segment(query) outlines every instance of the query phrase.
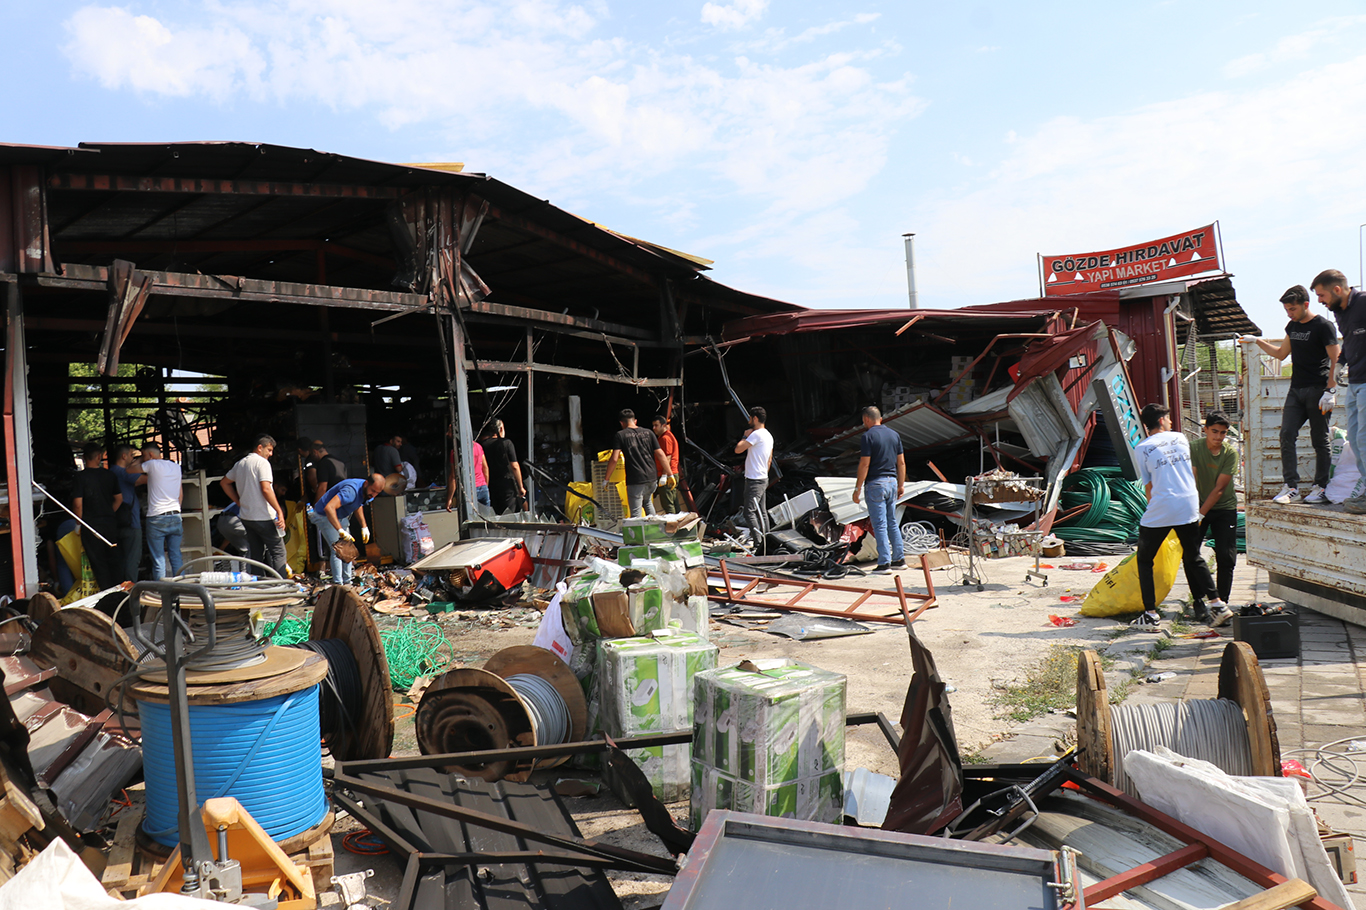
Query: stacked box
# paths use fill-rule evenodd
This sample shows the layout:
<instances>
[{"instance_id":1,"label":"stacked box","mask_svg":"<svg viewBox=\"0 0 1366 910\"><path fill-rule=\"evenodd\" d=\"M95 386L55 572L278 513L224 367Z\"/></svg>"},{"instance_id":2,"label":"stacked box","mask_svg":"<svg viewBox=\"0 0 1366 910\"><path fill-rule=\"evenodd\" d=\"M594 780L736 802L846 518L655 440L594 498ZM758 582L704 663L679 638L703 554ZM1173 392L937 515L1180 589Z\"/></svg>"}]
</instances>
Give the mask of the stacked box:
<instances>
[{"instance_id":1,"label":"stacked box","mask_svg":"<svg viewBox=\"0 0 1366 910\"><path fill-rule=\"evenodd\" d=\"M705 565L704 552L700 541L666 541L637 546L624 546L618 549L618 564L627 568L636 560L662 559L680 563L686 569Z\"/></svg>"},{"instance_id":2,"label":"stacked box","mask_svg":"<svg viewBox=\"0 0 1366 910\"><path fill-rule=\"evenodd\" d=\"M755 670L732 667L699 673L694 680L695 713L692 776L691 816L695 831L712 807L832 823L842 821L846 688L846 677L789 660L778 659L749 662Z\"/></svg>"},{"instance_id":3,"label":"stacked box","mask_svg":"<svg viewBox=\"0 0 1366 910\"><path fill-rule=\"evenodd\" d=\"M613 738L653 733L683 731L693 728L693 680L698 672L716 668L718 648L694 633L666 629L641 637L600 641L599 669L602 730ZM666 802L684 799L689 794L691 745L683 744L626 751L638 763L651 783L657 797Z\"/></svg>"},{"instance_id":4,"label":"stacked box","mask_svg":"<svg viewBox=\"0 0 1366 910\"><path fill-rule=\"evenodd\" d=\"M621 530L624 545L633 547L664 542L698 540L705 527L696 513L675 513L677 514L627 518L623 520Z\"/></svg>"}]
</instances>

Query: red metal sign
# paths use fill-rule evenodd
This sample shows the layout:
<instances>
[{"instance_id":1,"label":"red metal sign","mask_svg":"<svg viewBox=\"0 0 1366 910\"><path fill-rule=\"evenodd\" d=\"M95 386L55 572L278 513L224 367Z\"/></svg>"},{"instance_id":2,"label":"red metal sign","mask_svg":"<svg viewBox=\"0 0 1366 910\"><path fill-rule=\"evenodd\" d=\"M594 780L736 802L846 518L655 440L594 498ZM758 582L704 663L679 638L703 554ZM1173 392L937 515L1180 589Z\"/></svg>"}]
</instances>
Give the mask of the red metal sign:
<instances>
[{"instance_id":1,"label":"red metal sign","mask_svg":"<svg viewBox=\"0 0 1366 910\"><path fill-rule=\"evenodd\" d=\"M1145 243L1097 252L1041 257L1044 296L1073 294L1170 280L1180 277L1221 270L1215 223L1200 228Z\"/></svg>"}]
</instances>

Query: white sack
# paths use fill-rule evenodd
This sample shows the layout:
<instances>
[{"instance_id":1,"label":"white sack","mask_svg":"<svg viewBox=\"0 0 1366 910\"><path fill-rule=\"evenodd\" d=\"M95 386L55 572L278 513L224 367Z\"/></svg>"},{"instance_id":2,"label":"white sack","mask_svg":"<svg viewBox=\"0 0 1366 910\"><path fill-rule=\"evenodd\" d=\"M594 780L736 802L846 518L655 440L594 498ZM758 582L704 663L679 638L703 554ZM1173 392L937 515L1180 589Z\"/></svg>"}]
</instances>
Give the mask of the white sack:
<instances>
[{"instance_id":1,"label":"white sack","mask_svg":"<svg viewBox=\"0 0 1366 910\"><path fill-rule=\"evenodd\" d=\"M1341 445L1341 449L1333 458L1334 469L1325 492L1329 502L1341 503L1349 497L1360 476L1357 467L1351 443L1344 440Z\"/></svg>"},{"instance_id":2,"label":"white sack","mask_svg":"<svg viewBox=\"0 0 1366 910\"><path fill-rule=\"evenodd\" d=\"M1288 878L1301 878L1313 886L1321 897L1347 909L1354 905L1323 848L1312 813L1298 783L1286 778L1230 776L1215 765L1186 757L1159 745L1154 753L1135 749L1124 757L1124 769L1137 788L1142 801Z\"/></svg>"},{"instance_id":3,"label":"white sack","mask_svg":"<svg viewBox=\"0 0 1366 910\"><path fill-rule=\"evenodd\" d=\"M109 896L101 884L65 842L58 838L0 888L0 910L154 910L221 910L228 905L165 893L125 901Z\"/></svg>"}]
</instances>

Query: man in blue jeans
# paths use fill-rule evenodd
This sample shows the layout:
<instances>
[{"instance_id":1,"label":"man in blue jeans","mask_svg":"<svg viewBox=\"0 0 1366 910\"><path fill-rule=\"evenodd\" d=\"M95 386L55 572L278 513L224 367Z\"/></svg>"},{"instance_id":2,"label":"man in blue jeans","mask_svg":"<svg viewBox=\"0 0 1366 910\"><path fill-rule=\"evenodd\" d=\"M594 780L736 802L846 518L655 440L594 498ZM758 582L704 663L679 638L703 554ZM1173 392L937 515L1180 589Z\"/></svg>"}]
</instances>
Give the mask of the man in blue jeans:
<instances>
[{"instance_id":1,"label":"man in blue jeans","mask_svg":"<svg viewBox=\"0 0 1366 910\"><path fill-rule=\"evenodd\" d=\"M347 529L351 516L358 515L361 526L363 543L368 543L370 535L362 507L385 490L386 476L374 472L367 480L357 479L344 480L330 487L314 505L308 519L322 535L330 562L331 576L334 584L349 585L353 578L353 564L340 559L333 548L339 539L354 540Z\"/></svg>"},{"instance_id":2,"label":"man in blue jeans","mask_svg":"<svg viewBox=\"0 0 1366 910\"><path fill-rule=\"evenodd\" d=\"M860 457L853 501L859 503L861 490L866 490L869 516L878 550L878 563L874 571L881 574L905 567L903 540L896 522L896 502L904 493L905 473L904 452L899 434L883 425L879 408L869 406L862 411L862 418L865 430L860 443Z\"/></svg>"},{"instance_id":3,"label":"man in blue jeans","mask_svg":"<svg viewBox=\"0 0 1366 910\"><path fill-rule=\"evenodd\" d=\"M1361 478L1344 504L1344 511L1356 514L1366 513L1366 292L1351 289L1342 271L1329 269L1316 276L1311 285L1320 303L1325 304L1334 317L1342 337L1341 358L1348 366L1348 387L1346 392L1347 434ZM1325 393L1323 405L1329 411L1335 402Z\"/></svg>"}]
</instances>

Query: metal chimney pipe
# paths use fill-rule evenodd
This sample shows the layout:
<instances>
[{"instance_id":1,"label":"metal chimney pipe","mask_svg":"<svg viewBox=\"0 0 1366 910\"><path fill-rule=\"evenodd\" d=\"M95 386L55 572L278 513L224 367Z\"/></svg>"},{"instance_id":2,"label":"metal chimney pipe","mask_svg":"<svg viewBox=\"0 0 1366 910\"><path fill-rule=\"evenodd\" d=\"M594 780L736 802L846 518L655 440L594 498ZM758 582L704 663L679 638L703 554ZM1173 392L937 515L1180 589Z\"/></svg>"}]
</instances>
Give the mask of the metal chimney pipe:
<instances>
[{"instance_id":1,"label":"metal chimney pipe","mask_svg":"<svg viewBox=\"0 0 1366 910\"><path fill-rule=\"evenodd\" d=\"M915 233L907 233L903 235L905 245L906 263L908 285L909 309L918 309L915 275L914 242Z\"/></svg>"}]
</instances>

